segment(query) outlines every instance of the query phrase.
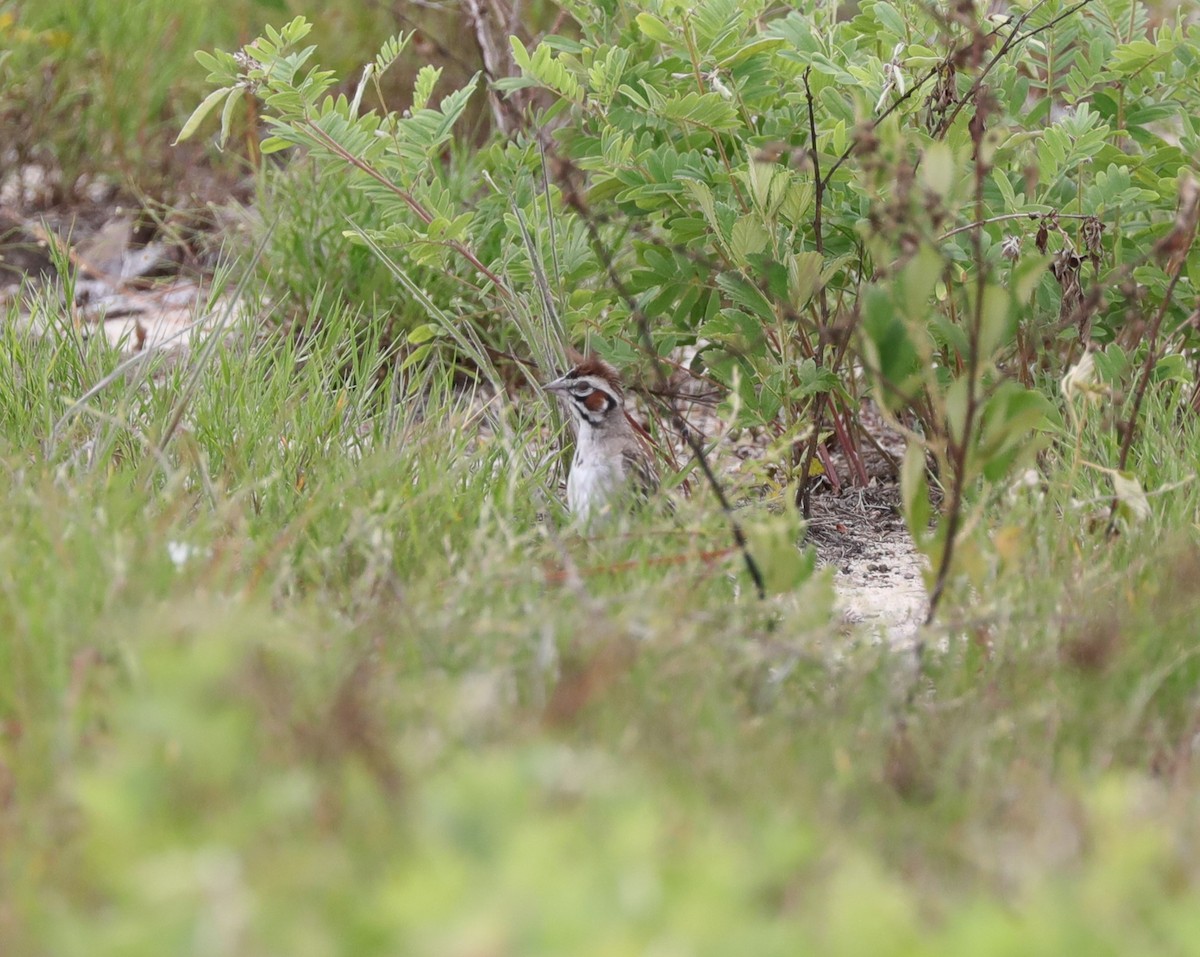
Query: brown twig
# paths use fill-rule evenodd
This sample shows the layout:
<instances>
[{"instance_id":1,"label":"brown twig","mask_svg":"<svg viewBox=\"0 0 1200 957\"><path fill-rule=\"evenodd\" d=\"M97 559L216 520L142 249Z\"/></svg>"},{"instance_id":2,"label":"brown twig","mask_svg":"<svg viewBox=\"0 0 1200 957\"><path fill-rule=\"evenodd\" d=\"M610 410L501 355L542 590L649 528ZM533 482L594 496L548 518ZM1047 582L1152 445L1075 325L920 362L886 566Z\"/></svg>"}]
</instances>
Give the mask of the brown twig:
<instances>
[{"instance_id":1,"label":"brown twig","mask_svg":"<svg viewBox=\"0 0 1200 957\"><path fill-rule=\"evenodd\" d=\"M1129 416L1121 428L1122 434L1117 469L1120 473L1126 470L1141 408L1159 354L1157 345L1163 320L1171 302L1175 288L1182 274L1182 269L1177 269L1173 275L1152 321L1146 344L1146 355L1142 365ZM1116 532L1116 519L1120 501L1115 495L1111 504L1106 533L1111 536Z\"/></svg>"},{"instance_id":2,"label":"brown twig","mask_svg":"<svg viewBox=\"0 0 1200 957\"><path fill-rule=\"evenodd\" d=\"M520 111L509 104L489 83L512 75L511 55L507 52L507 44L495 35L497 30L508 30L498 19L500 12L494 10L497 20L492 21L480 0L464 0L463 5L467 20L474 32L489 84L487 95L496 129L507 137L521 127Z\"/></svg>"},{"instance_id":3,"label":"brown twig","mask_svg":"<svg viewBox=\"0 0 1200 957\"><path fill-rule=\"evenodd\" d=\"M947 454L952 460L953 474L950 499L947 512L945 538L932 589L925 624L932 624L948 582L965 503L966 473L976 416L979 410L980 398L978 378L982 358L980 354L984 299L988 271L982 244L985 182L990 166L983 158L981 149L985 125L983 120L989 105L986 100L976 104L978 122L972 122L971 127L976 150L975 177L975 211L976 227L970 235L976 277L975 303L968 331L967 367L965 371L967 386L966 404L960 433L956 438L947 432ZM924 642L917 641L918 671L921 664Z\"/></svg>"},{"instance_id":4,"label":"brown twig","mask_svg":"<svg viewBox=\"0 0 1200 957\"><path fill-rule=\"evenodd\" d=\"M1071 214L1052 211L1047 213L1031 212L1024 212L1004 214L965 224L950 230L938 237L937 241L942 242L957 234L971 230L981 226L1018 219L1027 219L1034 221L1052 216L1057 219L1068 219L1089 220L1097 218L1094 214Z\"/></svg>"},{"instance_id":5,"label":"brown twig","mask_svg":"<svg viewBox=\"0 0 1200 957\"><path fill-rule=\"evenodd\" d=\"M392 182L374 166L347 150L310 119L303 120L303 127L326 148L336 156L373 179L402 201L427 225L435 219L421 204L413 194ZM481 262L469 248L460 241L453 240L445 243L492 283L497 290L507 298L512 296L501 278Z\"/></svg>"},{"instance_id":6,"label":"brown twig","mask_svg":"<svg viewBox=\"0 0 1200 957\"><path fill-rule=\"evenodd\" d=\"M1012 30L999 49L984 67L975 79L970 88L958 101L948 116L944 117L935 133L935 138L942 138L950 128L955 120L967 103L973 103L980 92L987 77L1003 58L1013 49L1029 39L1049 29L1092 2L1092 0L1081 0L1046 23L1023 33L1018 32L1046 1L1040 0L1012 23Z\"/></svg>"},{"instance_id":7,"label":"brown twig","mask_svg":"<svg viewBox=\"0 0 1200 957\"><path fill-rule=\"evenodd\" d=\"M547 568L544 572L544 580L550 584L559 584L567 582L574 576L585 578L605 574L615 574L647 568L675 566L685 564L691 561L699 561L709 564L736 553L738 549L737 545L713 550L667 556L659 556L643 559L633 559L606 565L567 569Z\"/></svg>"},{"instance_id":8,"label":"brown twig","mask_svg":"<svg viewBox=\"0 0 1200 957\"><path fill-rule=\"evenodd\" d=\"M766 599L765 579L750 550L748 541L728 499L708 460L702 442L698 440L677 409L667 402L668 413L674 427L691 450L701 471L728 520L731 533L760 599ZM664 391L669 388L669 383L659 363L650 328L649 319L637 304L631 292L617 273L612 256L586 210L577 204L576 209L589 234L593 248L603 264L612 285L625 304L638 326L644 352L650 360L659 390Z\"/></svg>"},{"instance_id":9,"label":"brown twig","mask_svg":"<svg viewBox=\"0 0 1200 957\"><path fill-rule=\"evenodd\" d=\"M823 205L826 183L821 177L813 99L809 80L812 67L807 67L803 75L809 131L810 149L810 159L813 165L814 201L813 227L815 250L824 255L823 216ZM829 398L827 393L820 393L815 403L813 429L801 461L801 471L798 483L796 503L805 519L811 518L811 488L809 477L814 459L817 454L820 441L820 432ZM828 318L828 301L823 285L820 291L817 337L815 358L818 363L823 352L823 338L820 333Z\"/></svg>"}]
</instances>

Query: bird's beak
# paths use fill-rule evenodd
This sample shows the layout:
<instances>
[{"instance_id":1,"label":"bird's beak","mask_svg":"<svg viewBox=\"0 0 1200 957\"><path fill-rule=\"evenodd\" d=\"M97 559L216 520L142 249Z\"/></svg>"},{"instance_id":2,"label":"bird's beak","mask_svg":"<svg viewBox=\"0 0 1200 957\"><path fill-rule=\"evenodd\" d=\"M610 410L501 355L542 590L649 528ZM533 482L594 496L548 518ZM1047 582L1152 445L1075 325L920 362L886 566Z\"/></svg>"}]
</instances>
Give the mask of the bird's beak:
<instances>
[{"instance_id":1,"label":"bird's beak","mask_svg":"<svg viewBox=\"0 0 1200 957\"><path fill-rule=\"evenodd\" d=\"M561 377L547 383L542 386L543 390L551 393L560 394L564 394L568 392L570 385L566 377Z\"/></svg>"}]
</instances>

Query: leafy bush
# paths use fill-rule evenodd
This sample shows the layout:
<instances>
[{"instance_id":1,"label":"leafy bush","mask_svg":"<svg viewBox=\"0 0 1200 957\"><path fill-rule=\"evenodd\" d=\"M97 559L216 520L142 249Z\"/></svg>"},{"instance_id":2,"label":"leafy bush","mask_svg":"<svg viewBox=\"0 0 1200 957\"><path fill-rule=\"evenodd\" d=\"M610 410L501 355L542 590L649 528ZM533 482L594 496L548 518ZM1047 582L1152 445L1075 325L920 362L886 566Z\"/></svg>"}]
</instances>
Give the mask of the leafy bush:
<instances>
[{"instance_id":1,"label":"leafy bush","mask_svg":"<svg viewBox=\"0 0 1200 957\"><path fill-rule=\"evenodd\" d=\"M36 3L0 3L0 121L6 130L0 177L29 163L38 164L53 184L50 201L78 201L87 182L98 176L115 181L116 186L178 202L189 202L189 186L209 200L221 196L196 169L214 166L225 180L241 174L239 156L196 148L170 150L169 146L196 97L202 93L202 78L189 59L195 48L234 43L261 30L266 20L286 8L311 14L327 36L322 49L327 62L349 70L365 48L395 28L396 17L385 6L350 2L259 0L175 2L168 0L40 0ZM443 19L437 13L421 13L415 21L423 25ZM248 135L257 135L251 121ZM470 46L462 54L470 60Z\"/></svg>"},{"instance_id":2,"label":"leafy bush","mask_svg":"<svg viewBox=\"0 0 1200 957\"><path fill-rule=\"evenodd\" d=\"M435 108L436 69L418 74L411 115L364 113L359 97L329 97L333 74L307 66L315 48L297 49L310 27L300 19L233 54L201 55L219 89L194 113L187 132L224 100L223 130L245 89L262 96L271 132L264 151L303 145L319 161L346 168L381 211L381 226L359 225L357 234L383 257L451 272L467 291L459 301L426 301L435 332L464 347L463 320L492 304L516 319L527 350L543 365L555 350L537 347L533 330L549 327L552 341L589 338L617 360L631 360L640 345L661 356L683 343L701 344L697 364L734 394L740 423L767 426L791 451L782 465L803 477L827 425L837 433L852 464L857 459L849 428L864 383L880 404L914 423L903 474L908 521L934 563L936 608L969 517L1059 423L1052 385L1085 345L1150 330L1145 370L1134 365L1124 435L1134 435L1139 399L1165 341L1183 330L1200 263L1192 244L1199 201L1186 164L1200 142L1193 121L1200 95L1187 78L1200 50L1195 28L1150 27L1142 7L1127 0L1040 3L991 20L966 4L941 13L869 1L848 21L825 9L764 17L762 5L712 0L692 9L650 2L633 18L602 4L574 10L577 36L545 36L533 49L511 40L520 75L498 80L501 91L537 87L556 98L521 138L483 154L487 185L470 201L446 187L440 158L475 87L451 91ZM931 456L945 494L947 519L927 534L926 458ZM405 43L398 37L372 65L376 76L387 70ZM488 322L475 327L495 340L510 326ZM558 171L554 185L541 182L546 162ZM1168 112L1186 117L1176 128L1163 125ZM550 131L554 153L540 157ZM1127 467L1128 440L1115 467Z\"/></svg>"},{"instance_id":3,"label":"leafy bush","mask_svg":"<svg viewBox=\"0 0 1200 957\"><path fill-rule=\"evenodd\" d=\"M319 316L330 303L342 303L361 312L364 324L374 317L384 317L389 324L404 331L423 321L423 314L393 279L386 265L370 250L346 235L348 224L355 223L370 229L378 225L378 210L361 191L350 187L340 169L299 161L278 169L267 169L260 177L251 229L245 231L242 258L247 259L261 246L256 279L264 294L275 304L274 316L280 321L289 323L299 317Z\"/></svg>"}]
</instances>

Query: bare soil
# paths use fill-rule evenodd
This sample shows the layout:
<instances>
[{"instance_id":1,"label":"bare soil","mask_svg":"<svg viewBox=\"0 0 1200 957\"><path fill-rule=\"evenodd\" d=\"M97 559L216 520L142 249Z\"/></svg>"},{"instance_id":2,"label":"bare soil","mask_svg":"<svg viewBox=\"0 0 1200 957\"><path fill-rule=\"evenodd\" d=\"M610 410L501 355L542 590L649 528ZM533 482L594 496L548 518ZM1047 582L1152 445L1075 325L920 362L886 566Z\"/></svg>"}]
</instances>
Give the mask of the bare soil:
<instances>
[{"instance_id":1,"label":"bare soil","mask_svg":"<svg viewBox=\"0 0 1200 957\"><path fill-rule=\"evenodd\" d=\"M823 562L836 568L837 606L848 623L858 624L894 646L911 643L925 616L928 601L923 574L924 566L901 515L899 488L894 484L844 489L839 495L831 492L813 497L809 536Z\"/></svg>"},{"instance_id":2,"label":"bare soil","mask_svg":"<svg viewBox=\"0 0 1200 957\"><path fill-rule=\"evenodd\" d=\"M207 281L211 264L197 260L196 252L182 232L143 223L137 214L118 205L106 206L91 204L74 209L56 208L25 216L17 208L0 204L0 308L10 301L17 302L19 316L37 326L40 311L31 305L37 295L65 298L66 313L85 336L102 335L114 346L130 352L185 345L228 305L207 302ZM69 262L73 272L68 286L54 266L57 260Z\"/></svg>"}]
</instances>

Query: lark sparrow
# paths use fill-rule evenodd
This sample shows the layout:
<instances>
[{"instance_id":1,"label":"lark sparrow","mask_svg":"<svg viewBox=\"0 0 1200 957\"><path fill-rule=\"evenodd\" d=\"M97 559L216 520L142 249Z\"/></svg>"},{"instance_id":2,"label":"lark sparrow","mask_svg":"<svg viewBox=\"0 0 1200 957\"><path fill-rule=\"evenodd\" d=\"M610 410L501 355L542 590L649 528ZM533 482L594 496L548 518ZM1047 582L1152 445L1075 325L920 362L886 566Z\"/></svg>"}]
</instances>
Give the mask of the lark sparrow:
<instances>
[{"instance_id":1,"label":"lark sparrow","mask_svg":"<svg viewBox=\"0 0 1200 957\"><path fill-rule=\"evenodd\" d=\"M623 391L616 370L598 357L586 357L563 376L546 384L543 389L560 397L569 410L575 427L576 439L575 452L567 483L567 499L572 515L587 520L618 505L622 499L631 504L652 494L658 487L658 478L648 445L625 411Z\"/></svg>"}]
</instances>

